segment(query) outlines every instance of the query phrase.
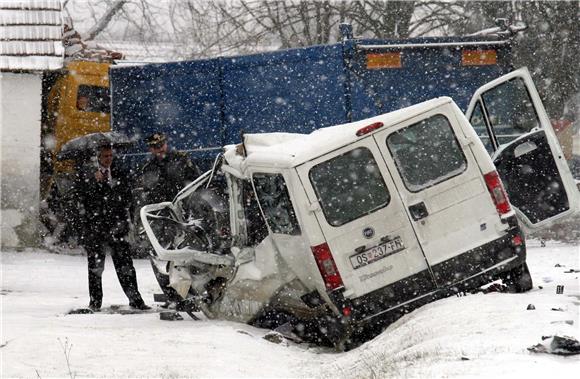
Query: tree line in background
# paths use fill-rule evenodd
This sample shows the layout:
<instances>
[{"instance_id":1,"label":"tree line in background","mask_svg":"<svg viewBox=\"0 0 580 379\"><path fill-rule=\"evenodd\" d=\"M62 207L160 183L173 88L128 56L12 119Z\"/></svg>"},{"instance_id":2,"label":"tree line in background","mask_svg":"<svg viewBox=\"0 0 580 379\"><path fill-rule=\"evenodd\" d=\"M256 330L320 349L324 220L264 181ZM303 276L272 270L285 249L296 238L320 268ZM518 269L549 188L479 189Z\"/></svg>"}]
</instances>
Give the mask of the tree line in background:
<instances>
[{"instance_id":1,"label":"tree line in background","mask_svg":"<svg viewBox=\"0 0 580 379\"><path fill-rule=\"evenodd\" d=\"M401 38L434 35L451 36L472 34L495 25L495 19L503 18L512 24L525 23L528 28L514 37L515 67L528 66L552 117L559 117L566 99L580 90L580 79L577 68L577 58L580 54L580 1L447 1L325 0L311 1L289 0L190 0L170 1L148 0L104 0L97 2L87 2L79 0L66 0L65 9L75 22L75 15L82 14L89 26L83 34L86 40L113 41L117 40L132 41L146 48L154 43L174 45L174 57L181 59L194 59L331 43L340 40L339 24L345 22L352 24L355 37L378 38Z\"/></svg>"}]
</instances>

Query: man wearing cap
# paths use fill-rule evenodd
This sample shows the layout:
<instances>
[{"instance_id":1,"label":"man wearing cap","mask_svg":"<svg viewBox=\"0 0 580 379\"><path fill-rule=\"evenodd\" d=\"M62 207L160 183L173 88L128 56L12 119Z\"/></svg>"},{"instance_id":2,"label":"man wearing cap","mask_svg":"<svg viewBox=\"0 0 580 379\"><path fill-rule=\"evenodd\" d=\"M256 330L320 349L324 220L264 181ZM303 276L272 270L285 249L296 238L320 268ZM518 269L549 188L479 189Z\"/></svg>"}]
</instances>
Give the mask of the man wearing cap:
<instances>
[{"instance_id":1,"label":"man wearing cap","mask_svg":"<svg viewBox=\"0 0 580 379\"><path fill-rule=\"evenodd\" d=\"M154 133L145 140L152 157L145 164L142 169L142 173L141 177L143 190L143 194L140 205L157 203L167 201L172 201L178 192L189 183L195 180L200 174L198 167L183 153L168 149L166 137L163 133ZM158 282L167 298L166 306L173 302L178 302L180 298L176 291L169 284L169 278L165 275L162 276L152 259L151 263Z\"/></svg>"},{"instance_id":2,"label":"man wearing cap","mask_svg":"<svg viewBox=\"0 0 580 379\"><path fill-rule=\"evenodd\" d=\"M132 203L132 185L129 181L129 173L116 163L113 158L113 148L109 145L102 145L98 147L96 164L92 162L82 168L74 185L74 193L77 200L79 218L82 225L80 243L86 251L88 260L88 275L90 300L89 307L92 311L100 311L103 296L102 283L102 274L104 270L107 245L111 250L111 255L119 281L131 307L142 310L151 309L144 302L138 290L136 274L130 253L130 246L126 239L129 229L129 209Z\"/></svg>"},{"instance_id":3,"label":"man wearing cap","mask_svg":"<svg viewBox=\"0 0 580 379\"><path fill-rule=\"evenodd\" d=\"M196 179L200 174L198 167L183 153L169 149L167 142L166 137L163 133L155 133L145 139L152 157L144 165L142 171L142 181L146 203L151 204L166 201L172 201L176 194L185 186Z\"/></svg>"}]
</instances>

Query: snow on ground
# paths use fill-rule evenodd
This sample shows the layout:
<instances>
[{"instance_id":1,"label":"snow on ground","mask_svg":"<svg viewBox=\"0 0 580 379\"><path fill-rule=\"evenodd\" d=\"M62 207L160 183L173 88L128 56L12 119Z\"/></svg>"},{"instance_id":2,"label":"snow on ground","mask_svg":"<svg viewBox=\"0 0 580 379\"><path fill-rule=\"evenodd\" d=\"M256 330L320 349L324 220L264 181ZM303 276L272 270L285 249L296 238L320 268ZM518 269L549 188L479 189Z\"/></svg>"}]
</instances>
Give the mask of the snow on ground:
<instances>
[{"instance_id":1,"label":"snow on ground","mask_svg":"<svg viewBox=\"0 0 580 379\"><path fill-rule=\"evenodd\" d=\"M1 377L328 377L360 378L371 377L527 377L573 377L580 367L580 355L564 357L556 355L531 353L526 349L543 341L541 336L566 335L580 339L579 316L580 303L579 272L565 273L580 268L580 246L549 243L543 248L531 240L528 261L536 288L525 294L490 293L448 298L425 306L400 319L374 340L346 353L337 353L329 349L288 342L274 344L262 338L268 331L241 324L222 321L193 321L183 312L184 321L160 321L157 313L125 315L115 314L65 315L69 309L86 306L88 299L85 256L58 255L40 251L2 251L2 286L0 298L2 311L1 349ZM104 279L104 306L127 303L115 276L112 261L108 258ZM146 300L159 290L147 260L135 260L140 289ZM556 285L564 285L564 294L556 294ZM64 349L69 349L70 374ZM536 310L527 310L528 304L533 304Z\"/></svg>"}]
</instances>

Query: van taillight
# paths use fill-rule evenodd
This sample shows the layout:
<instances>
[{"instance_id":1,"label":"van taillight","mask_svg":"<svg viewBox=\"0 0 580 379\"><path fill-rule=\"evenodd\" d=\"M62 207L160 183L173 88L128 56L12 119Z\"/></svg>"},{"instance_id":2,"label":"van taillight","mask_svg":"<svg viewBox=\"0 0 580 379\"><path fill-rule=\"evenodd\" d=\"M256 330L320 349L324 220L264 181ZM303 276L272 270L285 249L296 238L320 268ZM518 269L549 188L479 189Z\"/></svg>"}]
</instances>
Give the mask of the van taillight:
<instances>
[{"instance_id":1,"label":"van taillight","mask_svg":"<svg viewBox=\"0 0 580 379\"><path fill-rule=\"evenodd\" d=\"M342 279L333 258L329 247L327 243L323 243L323 244L311 247L313 254L327 290L331 291L343 286Z\"/></svg>"},{"instance_id":2,"label":"van taillight","mask_svg":"<svg viewBox=\"0 0 580 379\"><path fill-rule=\"evenodd\" d=\"M503 215L511 211L510 204L502 183L496 170L491 172L484 175L486 184L491 195L497 210L500 215Z\"/></svg>"},{"instance_id":3,"label":"van taillight","mask_svg":"<svg viewBox=\"0 0 580 379\"><path fill-rule=\"evenodd\" d=\"M371 124L360 129L356 132L356 136L360 137L378 129L384 126L385 125L381 122L376 122L372 124Z\"/></svg>"},{"instance_id":4,"label":"van taillight","mask_svg":"<svg viewBox=\"0 0 580 379\"><path fill-rule=\"evenodd\" d=\"M512 245L515 246L521 246L523 243L523 239L520 235L516 234L512 239Z\"/></svg>"}]
</instances>

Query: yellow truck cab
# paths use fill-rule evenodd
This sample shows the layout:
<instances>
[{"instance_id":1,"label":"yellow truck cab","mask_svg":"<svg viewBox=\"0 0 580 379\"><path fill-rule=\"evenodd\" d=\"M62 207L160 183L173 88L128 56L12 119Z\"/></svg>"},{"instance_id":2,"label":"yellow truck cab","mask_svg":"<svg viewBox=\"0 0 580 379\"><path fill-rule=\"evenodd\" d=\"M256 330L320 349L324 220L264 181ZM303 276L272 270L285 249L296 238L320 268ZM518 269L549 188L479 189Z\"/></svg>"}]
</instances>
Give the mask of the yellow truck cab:
<instances>
[{"instance_id":1,"label":"yellow truck cab","mask_svg":"<svg viewBox=\"0 0 580 379\"><path fill-rule=\"evenodd\" d=\"M65 142L73 138L94 132L110 130L110 109L109 80L108 73L109 63L86 61L75 61L67 64L65 68L65 72L60 75L50 89L47 100L47 125L46 132L54 136L54 148L53 153L57 153Z\"/></svg>"},{"instance_id":2,"label":"yellow truck cab","mask_svg":"<svg viewBox=\"0 0 580 379\"><path fill-rule=\"evenodd\" d=\"M112 64L108 61L79 61L68 62L62 71L46 73L43 79L43 96L41 144L41 173L40 177L41 189L41 220L46 227L49 235L62 234L57 230L60 223L53 220L68 221L70 210L67 204L68 194L75 170L75 161L60 161L55 158L64 144L74 138L90 133L110 130L110 116L109 67ZM60 239L67 239L66 235L75 235L64 230Z\"/></svg>"},{"instance_id":3,"label":"yellow truck cab","mask_svg":"<svg viewBox=\"0 0 580 379\"><path fill-rule=\"evenodd\" d=\"M73 61L66 64L64 70L45 80L45 107L42 135L42 143L45 156L45 172L55 175L62 173L70 173L73 168L72 162L68 161L60 162L55 159L63 144L72 139L89 133L110 130L110 103L108 70L111 63L105 62L83 61ZM49 178L44 177L44 188L48 190L52 181L49 174Z\"/></svg>"}]
</instances>

